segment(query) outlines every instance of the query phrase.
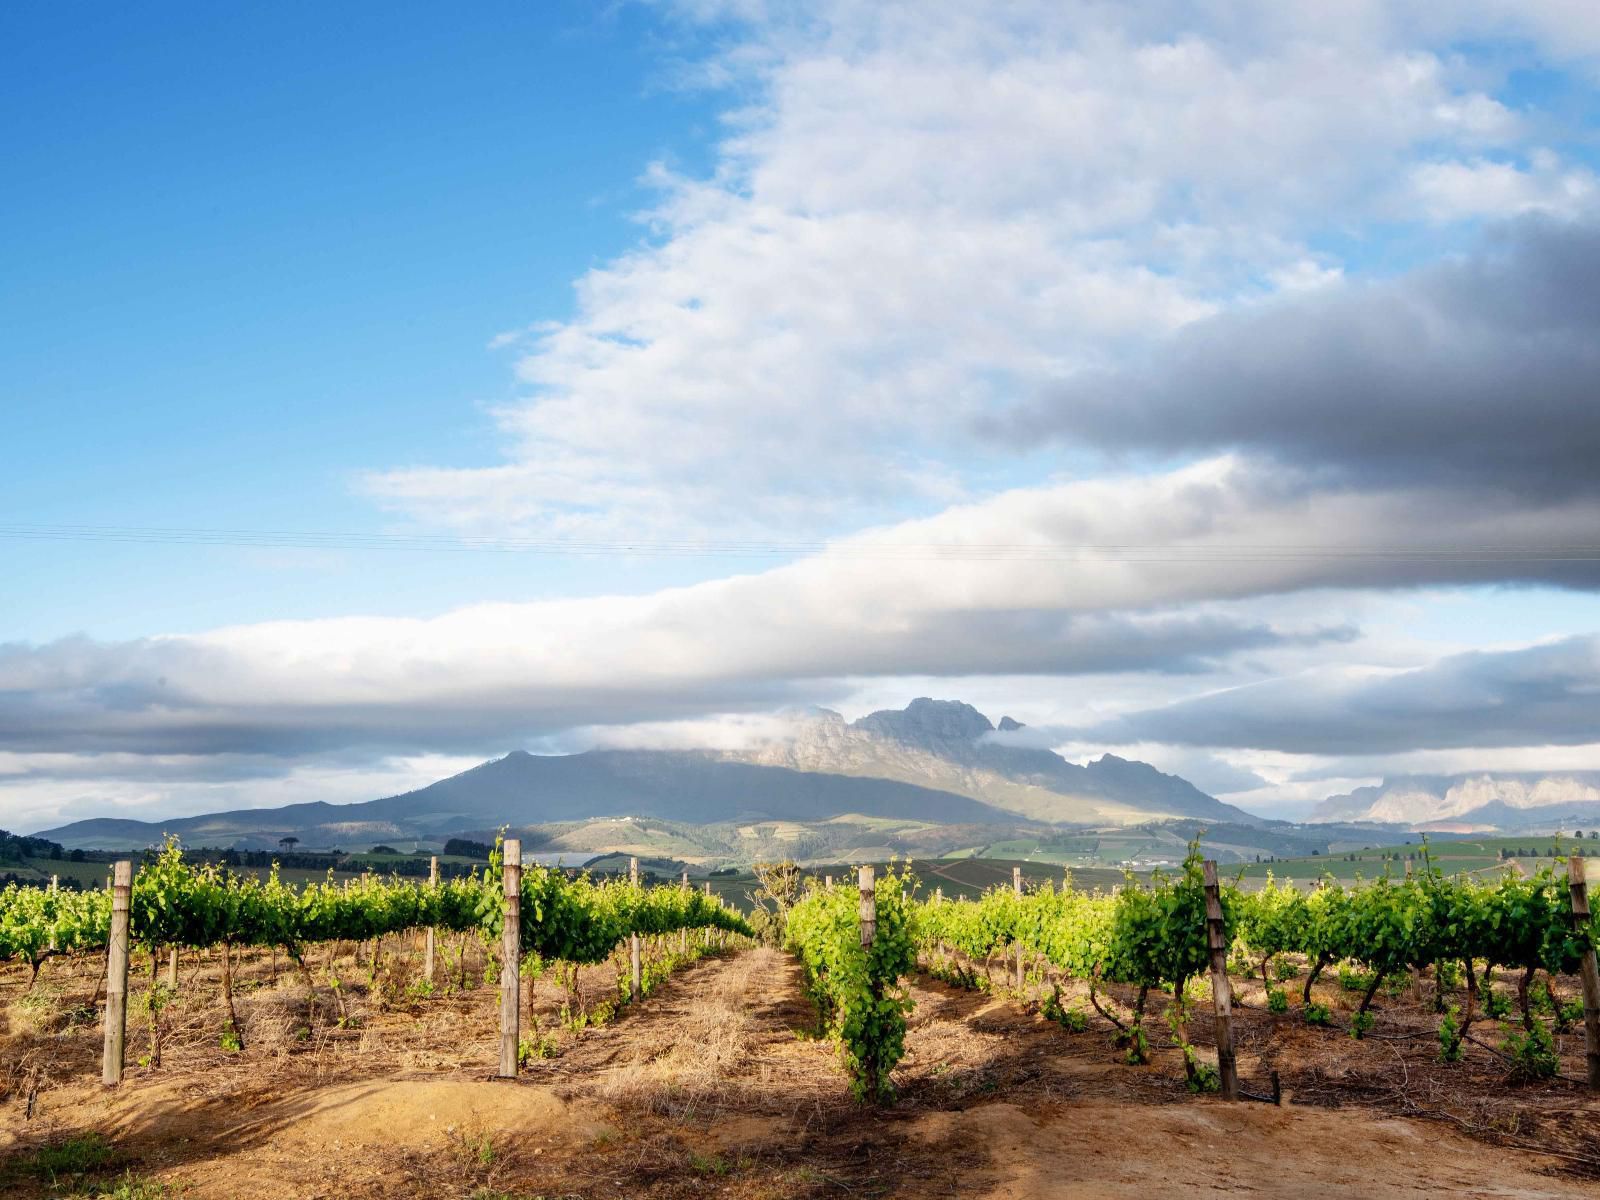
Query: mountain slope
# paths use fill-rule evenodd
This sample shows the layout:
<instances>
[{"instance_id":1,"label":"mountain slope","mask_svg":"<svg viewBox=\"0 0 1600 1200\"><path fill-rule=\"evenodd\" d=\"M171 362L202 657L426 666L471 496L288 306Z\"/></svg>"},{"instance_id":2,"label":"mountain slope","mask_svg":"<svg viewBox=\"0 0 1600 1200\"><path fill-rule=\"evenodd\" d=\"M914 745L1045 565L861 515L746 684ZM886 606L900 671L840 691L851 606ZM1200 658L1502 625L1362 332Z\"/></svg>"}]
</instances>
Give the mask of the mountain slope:
<instances>
[{"instance_id":1,"label":"mountain slope","mask_svg":"<svg viewBox=\"0 0 1600 1200\"><path fill-rule=\"evenodd\" d=\"M892 779L960 794L1032 819L1055 823L1130 824L1161 817L1191 817L1258 825L1262 819L1211 797L1179 777L1164 774L1147 764L1107 755L1086 765L1073 764L1049 750L1026 745L1018 735L1025 727L1006 716L997 727L978 710L962 702L919 698L902 710L880 710L849 724L837 713L821 709L798 723L792 735L739 754L744 760L799 770Z\"/></svg>"},{"instance_id":2,"label":"mountain slope","mask_svg":"<svg viewBox=\"0 0 1600 1200\"><path fill-rule=\"evenodd\" d=\"M956 824L1015 823L1015 816L964 796L890 780L839 776L719 760L702 752L597 751L565 756L539 756L517 751L410 793L349 805L306 803L274 809L250 809L156 822L102 819L75 822L52 831L52 838L69 847L107 847L150 844L169 832L190 843L271 845L289 835L308 845L348 845L387 839L430 838L466 831L582 820L600 816L644 816L696 824L759 820L822 821L844 814Z\"/></svg>"},{"instance_id":3,"label":"mountain slope","mask_svg":"<svg viewBox=\"0 0 1600 1200\"><path fill-rule=\"evenodd\" d=\"M1081 767L1046 749L1029 746L1021 723L1003 717L998 728L976 709L959 702L918 699L903 710L882 710L850 723L828 711L795 722L791 735L742 752L603 750L560 756L538 756L518 751L409 793L356 804L307 803L276 809L250 809L156 822L88 819L47 832L68 847L106 848L151 844L170 831L191 844L270 846L291 835L307 846L357 846L385 840L439 839L456 833L630 816L704 825L754 821L823 822L849 815L950 825L1013 826L1023 823L1127 825L1171 817L1261 826L1264 822L1150 766L1108 755Z\"/></svg>"}]
</instances>

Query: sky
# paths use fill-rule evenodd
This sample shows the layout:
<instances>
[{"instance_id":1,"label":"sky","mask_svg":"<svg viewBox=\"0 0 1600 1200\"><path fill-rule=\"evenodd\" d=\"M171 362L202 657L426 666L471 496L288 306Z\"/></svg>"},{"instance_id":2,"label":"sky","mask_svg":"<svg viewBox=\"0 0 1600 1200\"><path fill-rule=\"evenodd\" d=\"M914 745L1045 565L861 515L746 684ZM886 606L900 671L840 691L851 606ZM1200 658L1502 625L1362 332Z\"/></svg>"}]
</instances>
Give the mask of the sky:
<instances>
[{"instance_id":1,"label":"sky","mask_svg":"<svg viewBox=\"0 0 1600 1200\"><path fill-rule=\"evenodd\" d=\"M775 714L820 704L852 716L932 694L1026 721L1069 757L1138 756L1252 811L1295 816L1326 795L1408 772L1600 770L1600 7L1576 0L1278 3L661 0L635 3L70 6L15 3L0 16L0 826L29 831L88 816L165 817L223 808L386 796L519 747L561 753L598 745L734 745L772 733Z\"/></svg>"}]
</instances>

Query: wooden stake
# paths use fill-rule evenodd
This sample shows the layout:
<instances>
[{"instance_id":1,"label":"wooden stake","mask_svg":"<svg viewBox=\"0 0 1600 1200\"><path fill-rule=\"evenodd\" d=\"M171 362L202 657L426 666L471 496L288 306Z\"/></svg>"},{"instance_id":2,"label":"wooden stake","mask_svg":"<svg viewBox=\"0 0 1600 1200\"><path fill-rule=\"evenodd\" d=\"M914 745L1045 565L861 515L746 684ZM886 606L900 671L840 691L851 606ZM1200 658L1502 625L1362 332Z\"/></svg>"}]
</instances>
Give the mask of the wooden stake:
<instances>
[{"instance_id":1,"label":"wooden stake","mask_svg":"<svg viewBox=\"0 0 1600 1200\"><path fill-rule=\"evenodd\" d=\"M501 1027L499 1077L515 1078L518 1073L520 1054L520 920L521 850L519 839L507 839L503 845L503 914L501 995Z\"/></svg>"},{"instance_id":2,"label":"wooden stake","mask_svg":"<svg viewBox=\"0 0 1600 1200\"><path fill-rule=\"evenodd\" d=\"M631 959L630 996L631 1000L637 1002L642 997L642 972L640 939L637 933L630 934L630 955ZM634 856L630 861L629 877L631 885L638 886L638 860Z\"/></svg>"},{"instance_id":3,"label":"wooden stake","mask_svg":"<svg viewBox=\"0 0 1600 1200\"><path fill-rule=\"evenodd\" d=\"M112 885L112 910L107 955L107 995L104 1023L102 1078L104 1085L118 1084L123 1076L126 1026L126 1009L129 957L129 934L132 869L130 860L119 860L114 865Z\"/></svg>"},{"instance_id":4,"label":"wooden stake","mask_svg":"<svg viewBox=\"0 0 1600 1200\"><path fill-rule=\"evenodd\" d=\"M1224 937L1224 920L1221 908L1216 861L1206 859L1203 865L1207 936L1216 1024L1216 1037L1222 1098L1229 1101L1238 1100L1238 1081L1231 1026L1231 989L1226 970L1227 947Z\"/></svg>"},{"instance_id":5,"label":"wooden stake","mask_svg":"<svg viewBox=\"0 0 1600 1200\"><path fill-rule=\"evenodd\" d=\"M1018 941L1015 946L1016 960L1015 964L1016 986L1019 992L1023 989L1024 981L1024 951L1022 943ZM1013 866L1013 890L1015 895L1019 896L1023 895L1022 871L1020 866Z\"/></svg>"},{"instance_id":6,"label":"wooden stake","mask_svg":"<svg viewBox=\"0 0 1600 1200\"><path fill-rule=\"evenodd\" d=\"M1595 949L1591 947L1583 954L1581 966L1584 1012L1588 1087L1600 1092L1600 968ZM1576 930L1586 936L1590 927L1590 910L1587 893L1586 861L1580 851L1574 851L1568 860L1567 867L1573 917Z\"/></svg>"},{"instance_id":7,"label":"wooden stake","mask_svg":"<svg viewBox=\"0 0 1600 1200\"><path fill-rule=\"evenodd\" d=\"M688 936L688 930L686 925L680 932L680 953L687 954ZM686 891L690 890L689 880L687 868L683 870L681 880L681 887Z\"/></svg>"},{"instance_id":8,"label":"wooden stake","mask_svg":"<svg viewBox=\"0 0 1600 1200\"><path fill-rule=\"evenodd\" d=\"M824 876L824 883L826 888L829 889L833 888L834 877L830 874Z\"/></svg>"},{"instance_id":9,"label":"wooden stake","mask_svg":"<svg viewBox=\"0 0 1600 1200\"><path fill-rule=\"evenodd\" d=\"M709 949L711 945L711 928L708 926L702 929L702 944L705 948ZM703 883L704 895L708 898L712 896L712 886L709 880Z\"/></svg>"},{"instance_id":10,"label":"wooden stake","mask_svg":"<svg viewBox=\"0 0 1600 1200\"><path fill-rule=\"evenodd\" d=\"M860 944L864 947L870 947L875 939L876 927L876 913L874 868L869 865L859 867L859 906Z\"/></svg>"},{"instance_id":11,"label":"wooden stake","mask_svg":"<svg viewBox=\"0 0 1600 1200\"><path fill-rule=\"evenodd\" d=\"M436 949L436 932L434 927L430 925L425 932L423 974L423 978L431 984L435 977ZM436 889L439 878L439 861L437 856L430 856L429 889Z\"/></svg>"}]
</instances>

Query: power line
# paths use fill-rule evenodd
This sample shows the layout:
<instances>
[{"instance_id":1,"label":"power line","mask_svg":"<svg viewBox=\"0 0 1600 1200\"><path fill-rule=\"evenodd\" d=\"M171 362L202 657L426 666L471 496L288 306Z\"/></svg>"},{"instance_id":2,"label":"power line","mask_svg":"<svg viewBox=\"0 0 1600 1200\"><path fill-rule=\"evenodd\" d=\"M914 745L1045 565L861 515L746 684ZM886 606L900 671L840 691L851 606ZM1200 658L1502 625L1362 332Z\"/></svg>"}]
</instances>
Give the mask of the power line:
<instances>
[{"instance_id":1,"label":"power line","mask_svg":"<svg viewBox=\"0 0 1600 1200\"><path fill-rule=\"evenodd\" d=\"M0 540L35 542L77 542L311 550L518 554L575 557L671 557L788 558L824 555L834 559L880 561L1066 562L1097 561L1180 564L1324 561L1441 563L1448 564L1600 562L1600 545L1406 546L1293 543L1207 543L929 542L877 541L856 537L845 540L513 538L447 534L402 534L296 530L100 525L0 524Z\"/></svg>"}]
</instances>

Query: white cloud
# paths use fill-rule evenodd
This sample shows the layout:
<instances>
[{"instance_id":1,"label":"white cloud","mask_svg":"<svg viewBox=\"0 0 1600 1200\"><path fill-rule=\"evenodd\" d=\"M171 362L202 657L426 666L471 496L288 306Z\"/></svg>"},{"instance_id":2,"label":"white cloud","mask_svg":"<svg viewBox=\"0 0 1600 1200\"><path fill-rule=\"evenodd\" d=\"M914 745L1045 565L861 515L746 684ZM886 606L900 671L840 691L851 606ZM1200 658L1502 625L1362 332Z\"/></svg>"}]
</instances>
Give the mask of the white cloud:
<instances>
[{"instance_id":1,"label":"white cloud","mask_svg":"<svg viewBox=\"0 0 1600 1200\"><path fill-rule=\"evenodd\" d=\"M1600 194L1595 173L1584 168L1566 167L1548 151L1534 154L1529 166L1480 158L1467 161L1443 161L1424 163L1414 168L1411 175L1416 199L1434 220L1451 221L1476 217L1506 217L1528 212L1548 212L1568 217L1592 208Z\"/></svg>"},{"instance_id":2,"label":"white cloud","mask_svg":"<svg viewBox=\"0 0 1600 1200\"><path fill-rule=\"evenodd\" d=\"M1523 137L1523 121L1485 90L1495 82L1439 48L1459 30L1403 6L1367 5L1316 16L1267 5L1177 6L886 4L679 6L692 19L733 19L739 28L708 74L730 87L730 128L712 172L692 179L653 169L660 196L645 244L579 281L577 316L532 331L517 371L528 394L498 413L506 461L477 468L418 467L369 473L362 486L398 513L461 526L579 535L771 530L833 531L950 503L1010 456L969 438L973 419L1085 367L1109 365L1242 294L1328 282L1340 265L1308 251L1306 239L1384 214L1423 157L1498 154ZM1486 9L1458 27L1497 26L1515 15Z\"/></svg>"},{"instance_id":3,"label":"white cloud","mask_svg":"<svg viewBox=\"0 0 1600 1200\"><path fill-rule=\"evenodd\" d=\"M1507 581L1593 582L1597 564L1525 557L1509 565L1481 548L1576 544L1600 523L1600 500L1537 501L1446 490L1320 490L1296 475L1222 458L1158 476L1108 478L1020 490L836 542L822 553L772 570L639 595L479 605L427 619L367 618L276 622L108 645L79 640L0 651L0 746L155 753L317 753L359 745L461 752L582 725L681 720L810 700L849 677L1117 674L1209 670L1220 662L1345 641L1355 633L1339 606L1306 612L1271 598L1294 592ZM1443 541L1457 550L1449 557L1411 551Z\"/></svg>"}]
</instances>

